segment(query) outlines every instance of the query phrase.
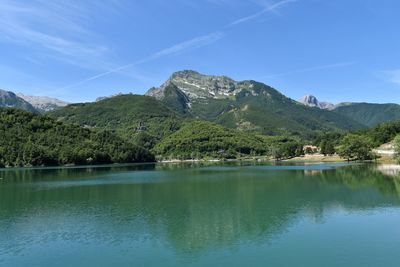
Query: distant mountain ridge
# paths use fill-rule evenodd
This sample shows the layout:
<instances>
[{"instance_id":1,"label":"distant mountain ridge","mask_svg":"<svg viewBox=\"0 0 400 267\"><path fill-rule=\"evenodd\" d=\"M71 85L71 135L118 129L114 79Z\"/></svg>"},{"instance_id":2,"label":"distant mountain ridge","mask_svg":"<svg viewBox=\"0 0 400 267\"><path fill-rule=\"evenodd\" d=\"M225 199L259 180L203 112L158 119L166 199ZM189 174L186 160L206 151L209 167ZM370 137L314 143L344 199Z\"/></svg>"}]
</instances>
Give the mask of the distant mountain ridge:
<instances>
[{"instance_id":1,"label":"distant mountain ridge","mask_svg":"<svg viewBox=\"0 0 400 267\"><path fill-rule=\"evenodd\" d=\"M377 125L382 123L400 120L400 105L396 104L385 104L363 103L342 103L336 107L333 111L351 118L369 127L373 127Z\"/></svg>"},{"instance_id":2,"label":"distant mountain ridge","mask_svg":"<svg viewBox=\"0 0 400 267\"><path fill-rule=\"evenodd\" d=\"M25 95L21 93L15 93L10 91L2 90L0 88L0 107L10 107L17 108L32 112L45 112L53 110L59 108L64 107L70 103L58 99L52 98L45 96L35 96Z\"/></svg>"},{"instance_id":3,"label":"distant mountain ridge","mask_svg":"<svg viewBox=\"0 0 400 267\"><path fill-rule=\"evenodd\" d=\"M299 102L307 106L320 108L321 109L327 109L352 119L360 123L369 127L372 127L382 123L391 121L400 120L400 105L391 103L384 104L368 103L345 102L334 104L327 102L319 102L315 96L311 95L306 95L299 100Z\"/></svg>"},{"instance_id":4,"label":"distant mountain ridge","mask_svg":"<svg viewBox=\"0 0 400 267\"><path fill-rule=\"evenodd\" d=\"M58 99L45 96L37 96L25 95L21 93L17 93L17 96L23 99L31 104L37 111L41 112L45 112L53 110L59 108L67 106L69 103Z\"/></svg>"}]
</instances>

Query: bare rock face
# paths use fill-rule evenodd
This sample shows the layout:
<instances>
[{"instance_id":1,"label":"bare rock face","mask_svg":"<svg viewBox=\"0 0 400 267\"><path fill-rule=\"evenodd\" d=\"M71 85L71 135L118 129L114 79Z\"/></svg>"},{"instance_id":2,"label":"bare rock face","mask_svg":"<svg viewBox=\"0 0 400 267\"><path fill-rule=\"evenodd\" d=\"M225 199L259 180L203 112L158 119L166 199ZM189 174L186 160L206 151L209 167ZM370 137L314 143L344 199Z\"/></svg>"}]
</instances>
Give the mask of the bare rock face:
<instances>
[{"instance_id":1,"label":"bare rock face","mask_svg":"<svg viewBox=\"0 0 400 267\"><path fill-rule=\"evenodd\" d=\"M316 107L322 109L331 110L335 109L335 105L331 103L327 102L319 102L317 98L315 96L311 95L306 95L300 99L299 102L307 106L312 107Z\"/></svg>"},{"instance_id":2,"label":"bare rock face","mask_svg":"<svg viewBox=\"0 0 400 267\"><path fill-rule=\"evenodd\" d=\"M18 93L17 96L29 103L38 111L41 112L45 112L67 106L70 103L55 98L51 98L46 96L35 96L25 95L21 93Z\"/></svg>"},{"instance_id":3,"label":"bare rock face","mask_svg":"<svg viewBox=\"0 0 400 267\"><path fill-rule=\"evenodd\" d=\"M315 96L311 95L306 95L300 99L299 102L305 105L312 107L321 107L319 106L319 102L318 100Z\"/></svg>"},{"instance_id":4,"label":"bare rock face","mask_svg":"<svg viewBox=\"0 0 400 267\"><path fill-rule=\"evenodd\" d=\"M166 88L173 84L186 95L189 100L200 99L205 99L209 98L216 99L226 98L237 94L244 89L251 89L252 84L248 83L238 82L226 76L213 76L201 74L195 71L187 70L174 73L165 83L158 88L152 88L145 94L159 99L163 99Z\"/></svg>"},{"instance_id":5,"label":"bare rock face","mask_svg":"<svg viewBox=\"0 0 400 267\"><path fill-rule=\"evenodd\" d=\"M332 110L334 110L336 107L337 106L329 102L319 102L319 105L321 109Z\"/></svg>"}]
</instances>

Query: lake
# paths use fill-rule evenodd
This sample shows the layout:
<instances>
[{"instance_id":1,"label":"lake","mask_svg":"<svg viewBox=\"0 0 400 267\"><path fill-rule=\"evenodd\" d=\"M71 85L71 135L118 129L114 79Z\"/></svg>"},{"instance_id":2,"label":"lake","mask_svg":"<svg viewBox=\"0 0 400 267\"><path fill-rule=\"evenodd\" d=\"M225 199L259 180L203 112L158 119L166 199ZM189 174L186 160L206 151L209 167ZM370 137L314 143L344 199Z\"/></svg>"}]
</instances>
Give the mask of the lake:
<instances>
[{"instance_id":1,"label":"lake","mask_svg":"<svg viewBox=\"0 0 400 267\"><path fill-rule=\"evenodd\" d=\"M0 266L8 267L33 266L97 266L293 266L300 267L361 266L400 266L399 254L400 242L400 176L376 165L358 164L263 164L249 163L209 164L199 163L195 164L156 164L44 169L17 169L0 171Z\"/></svg>"}]
</instances>

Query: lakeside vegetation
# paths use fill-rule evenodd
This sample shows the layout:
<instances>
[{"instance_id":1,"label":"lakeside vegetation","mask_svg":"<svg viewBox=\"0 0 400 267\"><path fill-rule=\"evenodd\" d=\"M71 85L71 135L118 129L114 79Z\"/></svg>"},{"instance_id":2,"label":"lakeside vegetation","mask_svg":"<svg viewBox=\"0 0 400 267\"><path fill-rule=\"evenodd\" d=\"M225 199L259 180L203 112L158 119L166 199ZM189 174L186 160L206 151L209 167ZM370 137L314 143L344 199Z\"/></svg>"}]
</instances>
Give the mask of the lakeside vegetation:
<instances>
[{"instance_id":1,"label":"lakeside vegetation","mask_svg":"<svg viewBox=\"0 0 400 267\"><path fill-rule=\"evenodd\" d=\"M131 143L111 132L102 130L97 131L79 126L56 121L55 119L49 117L12 108L0 108L0 167L39 166L49 166L73 164L85 165L90 164L123 163L141 162L154 161L154 156L145 149Z\"/></svg>"},{"instance_id":2,"label":"lakeside vegetation","mask_svg":"<svg viewBox=\"0 0 400 267\"><path fill-rule=\"evenodd\" d=\"M400 121L394 121L392 122L384 123L372 128L360 130L356 132L352 132L344 134L342 133L332 133L321 135L315 140L315 144L321 146L321 153L326 155L329 154L334 154L333 151L346 160L372 160L378 157L371 151L383 144L388 143L394 140L395 146L395 150L400 154ZM328 146L329 153L326 151Z\"/></svg>"}]
</instances>

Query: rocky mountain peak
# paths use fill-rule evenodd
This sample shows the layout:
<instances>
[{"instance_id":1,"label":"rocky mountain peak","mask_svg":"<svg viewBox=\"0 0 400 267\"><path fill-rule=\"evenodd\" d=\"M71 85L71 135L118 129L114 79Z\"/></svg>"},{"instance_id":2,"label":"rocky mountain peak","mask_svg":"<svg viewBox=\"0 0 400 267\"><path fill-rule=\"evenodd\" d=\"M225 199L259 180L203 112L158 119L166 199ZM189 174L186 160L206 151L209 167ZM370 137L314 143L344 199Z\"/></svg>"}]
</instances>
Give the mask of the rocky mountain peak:
<instances>
[{"instance_id":1,"label":"rocky mountain peak","mask_svg":"<svg viewBox=\"0 0 400 267\"><path fill-rule=\"evenodd\" d=\"M198 72L190 70L185 70L183 71L175 72L165 83L158 88L152 88L145 94L162 100L166 88L172 84L175 86L186 95L188 99L226 98L235 95L245 88L249 89L252 84L238 82L226 76L214 76L201 74Z\"/></svg>"},{"instance_id":2,"label":"rocky mountain peak","mask_svg":"<svg viewBox=\"0 0 400 267\"><path fill-rule=\"evenodd\" d=\"M305 95L297 102L299 102L307 106L312 107L316 107L322 109L333 110L335 107L335 105L331 103L327 102L321 102L313 95Z\"/></svg>"},{"instance_id":3,"label":"rocky mountain peak","mask_svg":"<svg viewBox=\"0 0 400 267\"><path fill-rule=\"evenodd\" d=\"M179 78L197 77L205 76L198 72L193 70L182 70L184 71L179 71L175 72L171 75L170 79Z\"/></svg>"},{"instance_id":4,"label":"rocky mountain peak","mask_svg":"<svg viewBox=\"0 0 400 267\"><path fill-rule=\"evenodd\" d=\"M308 106L313 107L319 107L319 102L317 98L315 96L311 95L306 95L302 97L299 101L301 103Z\"/></svg>"},{"instance_id":5,"label":"rocky mountain peak","mask_svg":"<svg viewBox=\"0 0 400 267\"><path fill-rule=\"evenodd\" d=\"M194 71L181 71L173 74L167 83L171 82L179 88L190 98L219 98L234 95L239 92L242 88L239 87L237 82L232 79L225 76L218 76L204 75Z\"/></svg>"}]
</instances>

